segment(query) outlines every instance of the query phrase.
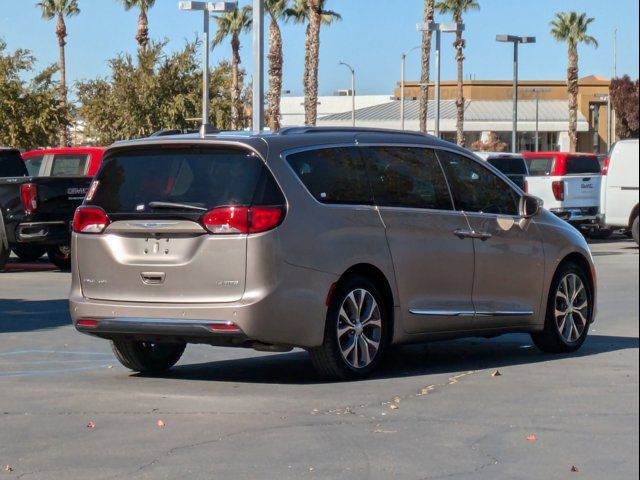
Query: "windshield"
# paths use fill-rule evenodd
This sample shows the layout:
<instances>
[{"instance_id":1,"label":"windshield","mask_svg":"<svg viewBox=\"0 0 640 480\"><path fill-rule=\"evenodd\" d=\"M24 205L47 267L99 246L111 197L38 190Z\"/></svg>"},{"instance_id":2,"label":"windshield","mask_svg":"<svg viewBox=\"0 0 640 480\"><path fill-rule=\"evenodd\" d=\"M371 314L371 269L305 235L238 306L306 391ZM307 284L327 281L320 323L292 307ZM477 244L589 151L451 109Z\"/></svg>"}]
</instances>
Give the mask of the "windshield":
<instances>
[{"instance_id":1,"label":"windshield","mask_svg":"<svg viewBox=\"0 0 640 480\"><path fill-rule=\"evenodd\" d=\"M102 207L107 214L152 215L183 214L199 216L205 211L218 206L251 205L254 195L268 173L262 162L255 154L237 149L184 148L180 149L147 149L113 154L107 158L95 179L95 186L87 197L86 203Z\"/></svg>"},{"instance_id":2,"label":"windshield","mask_svg":"<svg viewBox=\"0 0 640 480\"><path fill-rule=\"evenodd\" d=\"M601 173L601 168L597 156L571 156L567 158L566 174L597 174Z\"/></svg>"}]
</instances>

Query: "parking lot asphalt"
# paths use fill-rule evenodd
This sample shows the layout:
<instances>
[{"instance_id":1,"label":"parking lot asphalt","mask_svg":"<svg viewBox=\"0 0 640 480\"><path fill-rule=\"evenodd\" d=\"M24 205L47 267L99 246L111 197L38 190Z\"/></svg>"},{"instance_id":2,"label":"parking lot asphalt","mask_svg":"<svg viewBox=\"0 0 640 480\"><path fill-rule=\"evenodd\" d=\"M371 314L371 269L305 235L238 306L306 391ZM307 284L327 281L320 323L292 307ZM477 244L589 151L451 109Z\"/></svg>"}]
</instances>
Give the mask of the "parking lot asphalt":
<instances>
[{"instance_id":1,"label":"parking lot asphalt","mask_svg":"<svg viewBox=\"0 0 640 480\"><path fill-rule=\"evenodd\" d=\"M572 355L544 355L532 346L528 335L509 335L493 339L469 339L393 349L382 371L367 381L337 383L318 380L304 351L278 354L190 345L178 365L163 377L149 377L133 374L118 364L107 342L79 334L70 325L66 299L70 278L44 262L31 264L12 263L0 276L0 479L175 479L262 479L513 478L533 479L580 478L607 479L639 478L639 363L638 248L633 242L623 237L591 245L599 275L599 315L582 350Z\"/></svg>"}]
</instances>

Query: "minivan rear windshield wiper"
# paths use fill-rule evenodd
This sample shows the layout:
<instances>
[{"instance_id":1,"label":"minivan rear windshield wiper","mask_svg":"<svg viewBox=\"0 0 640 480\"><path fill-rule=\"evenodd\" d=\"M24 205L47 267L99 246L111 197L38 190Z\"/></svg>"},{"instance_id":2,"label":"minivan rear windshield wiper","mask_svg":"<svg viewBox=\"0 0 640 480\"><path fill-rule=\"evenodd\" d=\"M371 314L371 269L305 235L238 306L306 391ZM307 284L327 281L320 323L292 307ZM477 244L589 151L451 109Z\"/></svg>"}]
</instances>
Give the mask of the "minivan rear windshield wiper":
<instances>
[{"instance_id":1,"label":"minivan rear windshield wiper","mask_svg":"<svg viewBox=\"0 0 640 480\"><path fill-rule=\"evenodd\" d=\"M186 204L181 203L165 202L155 201L153 202L149 202L148 205L150 208L169 209L180 209L202 211L207 211L207 209L202 207Z\"/></svg>"}]
</instances>

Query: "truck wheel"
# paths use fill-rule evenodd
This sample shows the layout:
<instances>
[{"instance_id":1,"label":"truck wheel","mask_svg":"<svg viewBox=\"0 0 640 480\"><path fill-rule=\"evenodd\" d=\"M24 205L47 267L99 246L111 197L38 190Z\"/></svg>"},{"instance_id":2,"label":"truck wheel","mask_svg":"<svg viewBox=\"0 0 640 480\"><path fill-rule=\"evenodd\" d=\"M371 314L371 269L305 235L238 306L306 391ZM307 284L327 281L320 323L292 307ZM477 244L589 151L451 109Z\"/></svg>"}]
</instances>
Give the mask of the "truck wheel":
<instances>
[{"instance_id":1,"label":"truck wheel","mask_svg":"<svg viewBox=\"0 0 640 480\"><path fill-rule=\"evenodd\" d=\"M0 270L1 272L4 268L9 258L10 254L10 249L5 247L5 246L2 240L0 238Z\"/></svg>"},{"instance_id":2,"label":"truck wheel","mask_svg":"<svg viewBox=\"0 0 640 480\"><path fill-rule=\"evenodd\" d=\"M71 267L71 250L70 246L66 245L60 245L56 246L47 248L47 254L50 262L63 271L68 271Z\"/></svg>"},{"instance_id":3,"label":"truck wheel","mask_svg":"<svg viewBox=\"0 0 640 480\"><path fill-rule=\"evenodd\" d=\"M16 255L21 260L28 262L38 260L46 252L46 248L38 245L20 244L16 244L11 246L11 248Z\"/></svg>"},{"instance_id":4,"label":"truck wheel","mask_svg":"<svg viewBox=\"0 0 640 480\"><path fill-rule=\"evenodd\" d=\"M640 238L639 231L639 217L636 217L632 225L632 234L633 238L638 245L640 245L640 241L639 236Z\"/></svg>"},{"instance_id":5,"label":"truck wheel","mask_svg":"<svg viewBox=\"0 0 640 480\"><path fill-rule=\"evenodd\" d=\"M159 343L138 341L116 340L111 340L112 349L117 358L122 365L131 370L142 373L159 373L167 370L174 366L181 357L186 347L186 343Z\"/></svg>"},{"instance_id":6,"label":"truck wheel","mask_svg":"<svg viewBox=\"0 0 640 480\"><path fill-rule=\"evenodd\" d=\"M587 231L586 236L591 239L595 239L604 240L608 239L613 235L613 230L606 228L596 228Z\"/></svg>"}]
</instances>

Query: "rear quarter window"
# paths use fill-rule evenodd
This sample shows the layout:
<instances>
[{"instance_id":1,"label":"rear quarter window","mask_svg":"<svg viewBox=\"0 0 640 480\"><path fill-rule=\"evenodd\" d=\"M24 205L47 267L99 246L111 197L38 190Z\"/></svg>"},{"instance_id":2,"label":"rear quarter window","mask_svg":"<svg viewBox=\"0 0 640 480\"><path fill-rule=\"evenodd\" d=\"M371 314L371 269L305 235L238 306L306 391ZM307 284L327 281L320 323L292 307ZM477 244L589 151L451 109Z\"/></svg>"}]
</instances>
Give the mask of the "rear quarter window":
<instances>
[{"instance_id":1,"label":"rear quarter window","mask_svg":"<svg viewBox=\"0 0 640 480\"><path fill-rule=\"evenodd\" d=\"M364 163L355 147L340 147L336 148L323 148L290 154L285 159L312 196L321 203L330 204L373 204L373 199Z\"/></svg>"}]
</instances>

